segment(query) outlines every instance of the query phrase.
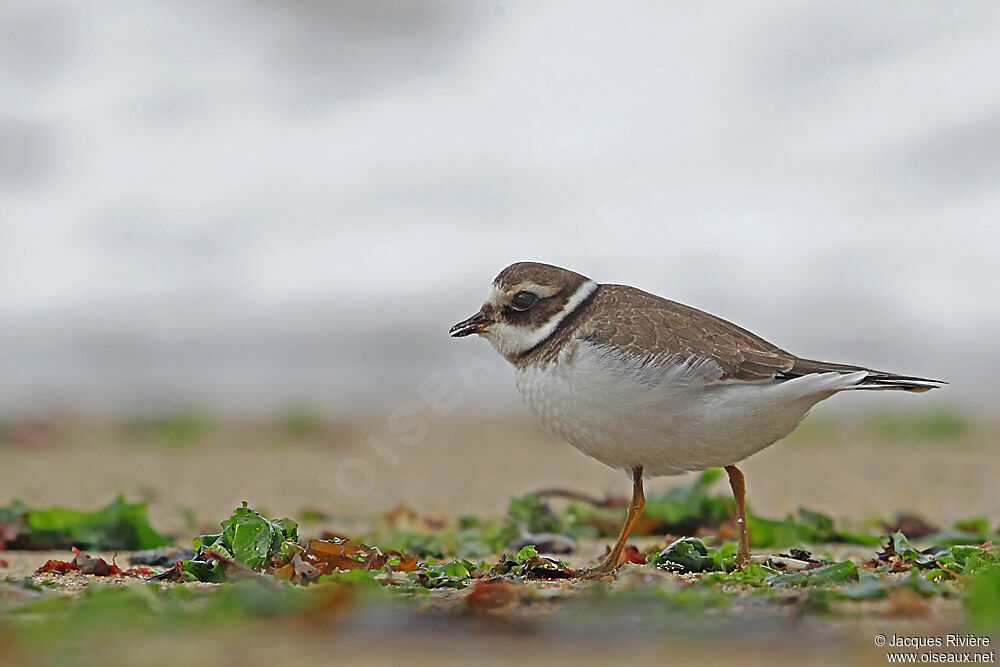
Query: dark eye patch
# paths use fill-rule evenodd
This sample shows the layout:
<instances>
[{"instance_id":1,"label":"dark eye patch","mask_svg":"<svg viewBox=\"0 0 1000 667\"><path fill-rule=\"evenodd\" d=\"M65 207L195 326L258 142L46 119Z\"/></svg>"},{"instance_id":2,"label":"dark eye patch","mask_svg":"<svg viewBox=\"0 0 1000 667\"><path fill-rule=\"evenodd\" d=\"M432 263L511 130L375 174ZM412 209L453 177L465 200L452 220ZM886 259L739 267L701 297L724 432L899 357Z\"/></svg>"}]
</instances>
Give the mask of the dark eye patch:
<instances>
[{"instance_id":1,"label":"dark eye patch","mask_svg":"<svg viewBox=\"0 0 1000 667\"><path fill-rule=\"evenodd\" d=\"M529 291L521 291L516 293L511 300L512 307L521 311L529 309L537 303L540 297Z\"/></svg>"}]
</instances>

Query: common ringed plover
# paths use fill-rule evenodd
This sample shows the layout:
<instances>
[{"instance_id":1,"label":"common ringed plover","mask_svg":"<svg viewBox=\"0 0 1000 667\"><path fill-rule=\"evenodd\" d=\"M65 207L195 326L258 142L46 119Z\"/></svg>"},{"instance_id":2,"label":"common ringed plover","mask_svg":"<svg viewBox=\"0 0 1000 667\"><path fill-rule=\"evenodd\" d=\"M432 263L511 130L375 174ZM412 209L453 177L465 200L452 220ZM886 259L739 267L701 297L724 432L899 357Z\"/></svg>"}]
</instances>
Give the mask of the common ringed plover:
<instances>
[{"instance_id":1,"label":"common ringed plover","mask_svg":"<svg viewBox=\"0 0 1000 667\"><path fill-rule=\"evenodd\" d=\"M844 390L896 390L924 392L942 385L940 381L800 358L719 317L627 286L597 283L578 273L546 264L526 262L511 264L498 275L480 312L450 328L451 336L483 335L516 369L516 387L525 401L548 429L587 455L632 476L633 495L621 533L608 557L589 574L609 573L616 568L627 539L644 506L643 479L721 467L726 469L735 498L739 543L735 566L743 567L751 560L746 522L744 476L735 464L790 434L814 404Z\"/></svg>"}]
</instances>

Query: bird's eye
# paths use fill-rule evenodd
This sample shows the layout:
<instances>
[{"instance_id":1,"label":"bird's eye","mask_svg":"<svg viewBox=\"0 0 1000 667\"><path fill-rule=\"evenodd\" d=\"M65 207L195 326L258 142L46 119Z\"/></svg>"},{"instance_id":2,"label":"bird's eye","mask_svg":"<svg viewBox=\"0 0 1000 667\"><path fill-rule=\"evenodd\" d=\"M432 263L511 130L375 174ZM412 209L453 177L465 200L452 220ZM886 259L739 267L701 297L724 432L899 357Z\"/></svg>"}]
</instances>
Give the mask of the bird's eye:
<instances>
[{"instance_id":1,"label":"bird's eye","mask_svg":"<svg viewBox=\"0 0 1000 667\"><path fill-rule=\"evenodd\" d=\"M523 311L529 309L538 301L538 297L534 293L527 291L521 291L516 293L511 300L511 304L516 310Z\"/></svg>"}]
</instances>

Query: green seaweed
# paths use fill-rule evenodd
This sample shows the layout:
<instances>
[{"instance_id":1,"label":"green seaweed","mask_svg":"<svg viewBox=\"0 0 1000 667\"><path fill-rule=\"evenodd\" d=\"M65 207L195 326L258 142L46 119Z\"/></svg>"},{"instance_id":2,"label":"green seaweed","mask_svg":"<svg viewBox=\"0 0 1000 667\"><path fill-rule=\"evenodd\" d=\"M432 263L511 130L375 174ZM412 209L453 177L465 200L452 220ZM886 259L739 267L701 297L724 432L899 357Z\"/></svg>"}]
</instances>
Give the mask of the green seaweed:
<instances>
[{"instance_id":1,"label":"green seaweed","mask_svg":"<svg viewBox=\"0 0 1000 667\"><path fill-rule=\"evenodd\" d=\"M82 549L101 550L149 549L169 545L171 541L154 530L148 522L146 504L128 502L120 496L103 508L90 512L60 507L34 510L16 499L8 507L0 508L0 524L6 533L15 535L6 548L15 549L40 550L64 549L75 547Z\"/></svg>"},{"instance_id":2,"label":"green seaweed","mask_svg":"<svg viewBox=\"0 0 1000 667\"><path fill-rule=\"evenodd\" d=\"M774 587L801 587L805 586L823 588L840 585L858 579L858 567L851 561L836 562L811 569L772 575L765 579L765 583Z\"/></svg>"},{"instance_id":3,"label":"green seaweed","mask_svg":"<svg viewBox=\"0 0 1000 667\"><path fill-rule=\"evenodd\" d=\"M274 558L286 561L297 548L297 524L289 519L268 520L252 509L244 501L241 507L237 508L229 518L221 523L222 533L197 536L192 542L196 555L195 559L182 561L181 566L187 576L198 581L215 582L223 580L225 572L224 563L207 555L209 551L226 559L230 559L251 569L260 568Z\"/></svg>"}]
</instances>

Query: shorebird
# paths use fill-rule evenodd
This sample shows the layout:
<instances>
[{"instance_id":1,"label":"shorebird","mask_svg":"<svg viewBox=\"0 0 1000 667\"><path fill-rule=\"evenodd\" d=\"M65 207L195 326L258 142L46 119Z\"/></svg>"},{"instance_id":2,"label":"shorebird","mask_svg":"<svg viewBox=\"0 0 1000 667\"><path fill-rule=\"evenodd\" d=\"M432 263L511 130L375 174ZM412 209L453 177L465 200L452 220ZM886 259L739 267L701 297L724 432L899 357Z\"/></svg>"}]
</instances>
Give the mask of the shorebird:
<instances>
[{"instance_id":1,"label":"shorebird","mask_svg":"<svg viewBox=\"0 0 1000 667\"><path fill-rule=\"evenodd\" d=\"M735 500L738 546L735 566L740 569L750 562L750 543L746 524L744 476L736 464L791 433L815 403L845 390L897 390L924 392L942 385L940 381L885 372L857 366L799 358L725 319L629 286L598 283L573 271L541 263L523 262L510 265L497 276L480 311L450 329L451 336L481 335L515 367L517 390L546 428L584 453L631 476L634 491L620 535L605 560L588 574L614 572L630 533L644 506L643 479L720 467L726 469Z\"/></svg>"}]
</instances>

